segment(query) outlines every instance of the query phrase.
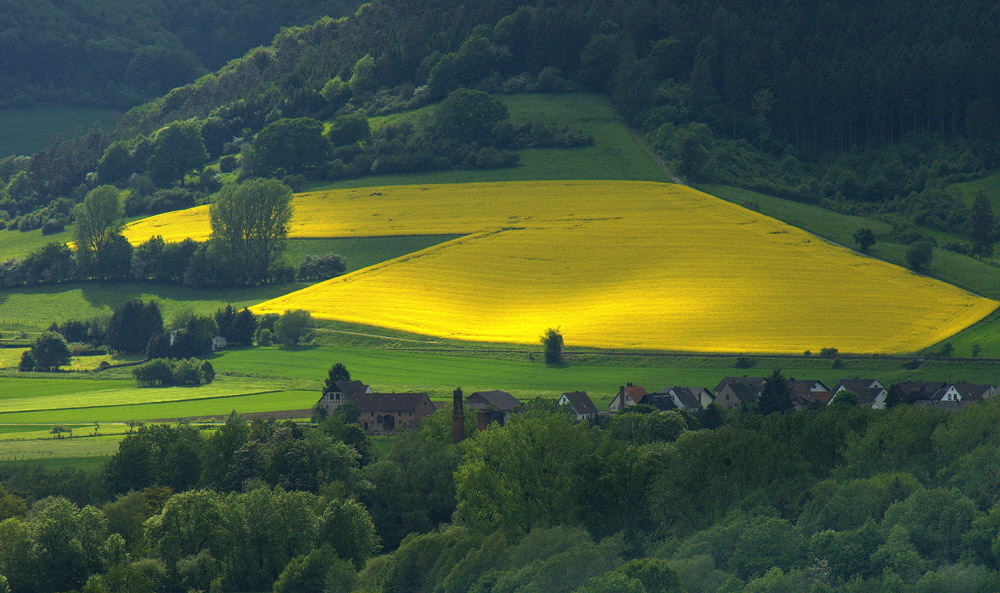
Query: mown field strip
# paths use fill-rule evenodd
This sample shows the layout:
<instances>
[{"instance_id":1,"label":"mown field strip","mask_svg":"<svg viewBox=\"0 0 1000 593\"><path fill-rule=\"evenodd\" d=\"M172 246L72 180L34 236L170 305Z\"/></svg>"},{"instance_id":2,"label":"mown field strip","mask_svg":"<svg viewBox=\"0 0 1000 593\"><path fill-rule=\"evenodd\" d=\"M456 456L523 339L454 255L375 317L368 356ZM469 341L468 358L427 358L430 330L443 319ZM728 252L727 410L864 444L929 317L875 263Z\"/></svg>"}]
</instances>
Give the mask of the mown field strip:
<instances>
[{"instance_id":1,"label":"mown field strip","mask_svg":"<svg viewBox=\"0 0 1000 593\"><path fill-rule=\"evenodd\" d=\"M278 389L263 388L260 381L240 378L221 377L213 384L190 387L137 388L134 381L97 381L104 384L105 389L92 389L95 385L84 380L63 380L61 385L49 384L63 393L57 394L41 390L20 396L7 393L0 397L0 413L57 410L61 411L91 409L104 407L167 402L194 401L213 398L226 398L250 394L273 393ZM77 384L84 389L72 391Z\"/></svg>"},{"instance_id":2,"label":"mown field strip","mask_svg":"<svg viewBox=\"0 0 1000 593\"><path fill-rule=\"evenodd\" d=\"M312 407L320 397L318 391L306 391L296 390L213 397L188 400L101 406L90 408L0 412L0 423L25 424L70 424L118 422L137 420L145 421L178 418L186 418L225 415L234 410L241 413L249 413L307 409Z\"/></svg>"}]
</instances>

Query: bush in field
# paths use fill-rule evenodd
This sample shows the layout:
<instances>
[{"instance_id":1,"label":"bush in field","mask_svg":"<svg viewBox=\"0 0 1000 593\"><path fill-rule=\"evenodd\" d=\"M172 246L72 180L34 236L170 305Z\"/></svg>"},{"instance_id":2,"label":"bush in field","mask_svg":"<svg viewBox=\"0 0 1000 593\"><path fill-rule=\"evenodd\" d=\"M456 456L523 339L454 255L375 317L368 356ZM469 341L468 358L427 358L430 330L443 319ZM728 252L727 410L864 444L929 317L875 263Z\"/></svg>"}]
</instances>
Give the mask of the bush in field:
<instances>
[{"instance_id":1,"label":"bush in field","mask_svg":"<svg viewBox=\"0 0 1000 593\"><path fill-rule=\"evenodd\" d=\"M157 358L140 365L132 371L139 387L160 387L174 385L188 385L192 386L212 382L215 376L214 368L206 361L201 361L193 358L189 359L173 360L165 358Z\"/></svg>"},{"instance_id":2,"label":"bush in field","mask_svg":"<svg viewBox=\"0 0 1000 593\"><path fill-rule=\"evenodd\" d=\"M288 310L275 322L274 327L275 339L284 346L295 346L306 336L313 326L313 320L309 311L299 309L297 310Z\"/></svg>"},{"instance_id":3,"label":"bush in field","mask_svg":"<svg viewBox=\"0 0 1000 593\"><path fill-rule=\"evenodd\" d=\"M296 280L324 280L336 277L344 273L347 268L346 260L340 255L330 253L319 255L307 255L302 262L296 275Z\"/></svg>"},{"instance_id":4,"label":"bush in field","mask_svg":"<svg viewBox=\"0 0 1000 593\"><path fill-rule=\"evenodd\" d=\"M46 331L36 340L30 350L34 370L45 371L52 371L70 363L71 353L64 337L56 332Z\"/></svg>"}]
</instances>

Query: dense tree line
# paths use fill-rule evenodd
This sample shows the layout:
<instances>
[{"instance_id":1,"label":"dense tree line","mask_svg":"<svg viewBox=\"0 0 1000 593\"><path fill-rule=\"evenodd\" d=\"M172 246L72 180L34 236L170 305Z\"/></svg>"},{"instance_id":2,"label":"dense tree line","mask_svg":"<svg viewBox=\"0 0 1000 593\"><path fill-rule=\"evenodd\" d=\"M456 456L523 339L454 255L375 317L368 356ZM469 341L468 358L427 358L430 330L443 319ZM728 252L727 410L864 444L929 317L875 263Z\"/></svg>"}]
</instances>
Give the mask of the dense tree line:
<instances>
[{"instance_id":1,"label":"dense tree line","mask_svg":"<svg viewBox=\"0 0 1000 593\"><path fill-rule=\"evenodd\" d=\"M5 32L0 41L0 82L0 108L22 108L44 103L84 105L124 110L191 81L206 70L214 70L253 47L268 43L282 26L309 23L324 15L337 16L351 12L358 3L333 0L315 2L192 1L167 2L152 0L123 4L104 1L81 3L11 1L0 15L0 28Z\"/></svg>"},{"instance_id":2,"label":"dense tree line","mask_svg":"<svg viewBox=\"0 0 1000 593\"><path fill-rule=\"evenodd\" d=\"M272 422L247 422L235 414L211 436L190 426L144 426L123 441L117 454L96 475L46 474L21 466L0 468L6 491L0 491L0 541L0 573L26 590L43 592L83 586L112 591L117 578L152 578L148 591L171 591L212 586L219 590L298 590L312 582L316 591L612 591L857 592L895 590L940 591L993 591L1000 583L995 542L1000 531L996 480L990 471L1000 439L1000 404L990 400L952 415L937 409L903 406L878 411L846 404L808 412L730 415L722 427L707 430L685 414L636 410L597 424L578 423L550 403L531 402L505 426L476 433L470 418L464 444L451 445L451 414L443 411L426 419L420 430L398 436L389 452L379 457L355 423L359 409L347 404L314 427ZM240 551L226 543L247 527L240 506L255 500L284 523L263 522L271 536L249 537ZM76 529L76 540L94 542L94 557L76 547L50 552L39 526L43 516L52 529ZM74 570L54 573L48 554L61 554ZM280 544L288 530L302 531L295 545ZM332 512L341 533L323 531ZM58 522L44 513L59 504Z\"/></svg>"}]
</instances>

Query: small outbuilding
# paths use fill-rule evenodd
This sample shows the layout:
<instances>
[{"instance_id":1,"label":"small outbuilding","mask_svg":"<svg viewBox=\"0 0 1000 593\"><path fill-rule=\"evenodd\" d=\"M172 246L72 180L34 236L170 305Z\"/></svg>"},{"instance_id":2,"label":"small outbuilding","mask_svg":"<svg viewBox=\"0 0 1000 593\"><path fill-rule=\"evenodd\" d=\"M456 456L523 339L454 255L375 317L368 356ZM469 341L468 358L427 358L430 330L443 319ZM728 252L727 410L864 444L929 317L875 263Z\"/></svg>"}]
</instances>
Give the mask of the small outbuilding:
<instances>
[{"instance_id":1,"label":"small outbuilding","mask_svg":"<svg viewBox=\"0 0 1000 593\"><path fill-rule=\"evenodd\" d=\"M477 412L486 424L494 422L501 426L505 425L510 415L519 411L523 404L509 393L501 390L473 392L465 401L466 407ZM489 415L488 421L484 418L487 411Z\"/></svg>"}]
</instances>

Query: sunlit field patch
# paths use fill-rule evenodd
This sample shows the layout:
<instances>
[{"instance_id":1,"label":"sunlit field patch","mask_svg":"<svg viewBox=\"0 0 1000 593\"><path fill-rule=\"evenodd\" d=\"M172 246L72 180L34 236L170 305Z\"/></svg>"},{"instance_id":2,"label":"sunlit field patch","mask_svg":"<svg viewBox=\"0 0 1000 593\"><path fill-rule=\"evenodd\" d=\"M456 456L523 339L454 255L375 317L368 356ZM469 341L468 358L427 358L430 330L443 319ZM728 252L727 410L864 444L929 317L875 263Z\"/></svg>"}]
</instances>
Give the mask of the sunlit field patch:
<instances>
[{"instance_id":1,"label":"sunlit field patch","mask_svg":"<svg viewBox=\"0 0 1000 593\"><path fill-rule=\"evenodd\" d=\"M257 305L258 313L304 308L321 317L466 340L535 343L547 327L559 327L569 345L686 351L800 353L832 346L843 352L892 353L915 351L948 337L996 309L997 303L892 265L848 251L791 226L683 186L641 182L605 181L551 181L383 187L298 194L290 235L302 237L403 235L452 233L466 236ZM129 238L135 242L152 234L207 235L207 212L194 210L144 220L129 228Z\"/></svg>"}]
</instances>

